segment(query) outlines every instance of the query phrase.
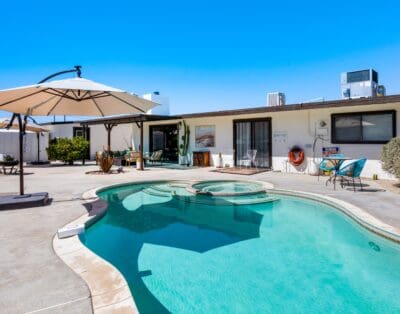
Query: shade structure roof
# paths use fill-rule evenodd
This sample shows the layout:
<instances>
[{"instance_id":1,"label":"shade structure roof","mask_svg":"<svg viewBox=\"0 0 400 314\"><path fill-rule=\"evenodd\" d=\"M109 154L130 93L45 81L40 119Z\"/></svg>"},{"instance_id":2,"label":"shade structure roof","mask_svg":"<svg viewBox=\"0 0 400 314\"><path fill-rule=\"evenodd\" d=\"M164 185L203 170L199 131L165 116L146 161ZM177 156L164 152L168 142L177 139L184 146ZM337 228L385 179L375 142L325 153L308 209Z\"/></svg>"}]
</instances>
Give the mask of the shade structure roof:
<instances>
[{"instance_id":1,"label":"shade structure roof","mask_svg":"<svg viewBox=\"0 0 400 314\"><path fill-rule=\"evenodd\" d=\"M81 125L88 125L109 124L113 124L117 125L120 124L137 123L142 122L161 121L166 120L175 120L181 118L178 116L166 116L162 115L144 114L136 114L134 115L124 115L107 117L88 120L79 121Z\"/></svg>"},{"instance_id":2,"label":"shade structure roof","mask_svg":"<svg viewBox=\"0 0 400 314\"><path fill-rule=\"evenodd\" d=\"M20 114L41 116L56 115L100 116L106 116L120 114L124 114L145 113L158 104L122 90L115 88L83 78L78 77L69 79L59 80L38 84L10 89L0 91L0 110L4 110Z\"/></svg>"},{"instance_id":3,"label":"shade structure roof","mask_svg":"<svg viewBox=\"0 0 400 314\"><path fill-rule=\"evenodd\" d=\"M46 132L49 132L49 130L41 126L34 123L27 123L24 130L38 133ZM0 129L4 129L9 125L10 121L10 119L8 118L2 118L4 119L0 119ZM19 126L17 121L15 119L12 125L11 124L11 129L19 129Z\"/></svg>"}]
</instances>

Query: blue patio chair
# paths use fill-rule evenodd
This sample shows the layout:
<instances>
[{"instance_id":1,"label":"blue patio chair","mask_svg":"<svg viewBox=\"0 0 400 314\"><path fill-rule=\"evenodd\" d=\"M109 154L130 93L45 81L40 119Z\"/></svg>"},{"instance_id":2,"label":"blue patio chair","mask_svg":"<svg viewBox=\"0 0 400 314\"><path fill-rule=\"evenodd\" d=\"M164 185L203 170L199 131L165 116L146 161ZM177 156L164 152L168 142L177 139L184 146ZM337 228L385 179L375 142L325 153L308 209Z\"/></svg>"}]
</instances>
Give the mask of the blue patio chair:
<instances>
[{"instance_id":1,"label":"blue patio chair","mask_svg":"<svg viewBox=\"0 0 400 314\"><path fill-rule=\"evenodd\" d=\"M319 168L320 170L325 171L334 171L335 169L335 165L329 160L323 159L320 163ZM328 156L331 157L344 157L344 154L332 154ZM318 171L318 180L319 182L320 172L320 171Z\"/></svg>"},{"instance_id":2,"label":"blue patio chair","mask_svg":"<svg viewBox=\"0 0 400 314\"><path fill-rule=\"evenodd\" d=\"M363 190L360 175L364 167L367 160L366 158L362 158L362 159L355 160L341 166L337 172L337 176L341 178L341 185L343 189L344 183L344 182L348 183L352 181L354 191L355 193L355 179L359 179L360 183L360 187L362 191Z\"/></svg>"}]
</instances>

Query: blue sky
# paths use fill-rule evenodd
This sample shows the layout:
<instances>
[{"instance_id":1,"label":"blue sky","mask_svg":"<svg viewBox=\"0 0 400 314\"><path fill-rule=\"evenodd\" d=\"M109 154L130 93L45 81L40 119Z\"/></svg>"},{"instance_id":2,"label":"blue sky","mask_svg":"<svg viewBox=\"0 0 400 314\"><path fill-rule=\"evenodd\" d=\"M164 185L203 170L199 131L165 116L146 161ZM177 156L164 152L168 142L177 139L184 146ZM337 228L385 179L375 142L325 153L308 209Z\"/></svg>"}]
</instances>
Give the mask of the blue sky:
<instances>
[{"instance_id":1,"label":"blue sky","mask_svg":"<svg viewBox=\"0 0 400 314\"><path fill-rule=\"evenodd\" d=\"M400 93L400 24L398 20L400 5L397 1L327 1L216 1L82 1L8 1L2 4L0 55L0 89L34 83L51 73L79 64L83 66L83 77L140 94L157 90L170 97L172 113L181 113L251 107L264 105L267 91L285 91L289 104L317 98L334 99L340 98L340 72L373 67L380 73L380 82L386 86L389 94ZM0 116L10 115L0 112Z\"/></svg>"}]
</instances>

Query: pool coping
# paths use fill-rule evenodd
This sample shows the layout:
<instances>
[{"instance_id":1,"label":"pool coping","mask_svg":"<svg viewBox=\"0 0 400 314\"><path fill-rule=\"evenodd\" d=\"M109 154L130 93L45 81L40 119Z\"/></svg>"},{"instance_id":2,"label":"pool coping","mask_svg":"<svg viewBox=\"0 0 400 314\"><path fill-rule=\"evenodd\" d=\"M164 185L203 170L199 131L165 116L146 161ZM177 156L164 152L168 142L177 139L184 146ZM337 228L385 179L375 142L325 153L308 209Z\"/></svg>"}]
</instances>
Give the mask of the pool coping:
<instances>
[{"instance_id":1,"label":"pool coping","mask_svg":"<svg viewBox=\"0 0 400 314\"><path fill-rule=\"evenodd\" d=\"M76 235L70 237L59 239L57 233L53 238L53 248L55 252L65 264L84 280L89 288L93 311L94 314L111 313L139 313L127 283L125 279L119 271L111 264L96 254L84 245ZM82 200L88 201L83 205L91 207L87 214L85 214L65 225L63 228L84 223L85 229L103 217L107 211L108 203L97 196L97 192L106 187L104 186L98 188L92 189L83 193Z\"/></svg>"},{"instance_id":2,"label":"pool coping","mask_svg":"<svg viewBox=\"0 0 400 314\"><path fill-rule=\"evenodd\" d=\"M61 239L56 234L53 239L53 247L56 254L77 274L86 282L90 291L93 310L94 314L101 313L139 313L135 302L128 285L122 274L111 264L90 250L79 240L78 235ZM262 183L266 191L273 194L292 196L296 196L320 202L333 207L346 215L361 226L370 231L389 240L400 243L400 229L394 227L381 221L361 208L347 202L335 198L314 193L304 192L295 190L275 189L271 183L261 181L251 180L251 182ZM96 194L106 189L135 184L140 184L152 182L199 182L200 180L145 180L141 181L103 186L87 191L82 194L82 200L89 201L83 205L91 206L89 212L72 221L63 227L66 227L78 224L85 224L85 229L104 216L107 210L108 203Z\"/></svg>"}]
</instances>

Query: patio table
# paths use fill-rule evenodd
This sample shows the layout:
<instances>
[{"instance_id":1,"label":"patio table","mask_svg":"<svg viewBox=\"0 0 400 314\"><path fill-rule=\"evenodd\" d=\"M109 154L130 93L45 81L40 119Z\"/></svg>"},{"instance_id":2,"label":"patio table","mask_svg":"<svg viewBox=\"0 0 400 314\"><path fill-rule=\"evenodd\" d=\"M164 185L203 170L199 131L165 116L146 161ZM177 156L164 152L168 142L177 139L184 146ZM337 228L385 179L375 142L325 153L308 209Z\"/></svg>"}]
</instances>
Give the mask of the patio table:
<instances>
[{"instance_id":1,"label":"patio table","mask_svg":"<svg viewBox=\"0 0 400 314\"><path fill-rule=\"evenodd\" d=\"M329 156L327 157L323 157L323 160L329 160L332 164L334 168L334 170L332 174L330 175L325 184L332 183L333 180L333 182L335 191L336 187L337 172L339 169L343 161L350 160L353 158L334 156Z\"/></svg>"}]
</instances>

